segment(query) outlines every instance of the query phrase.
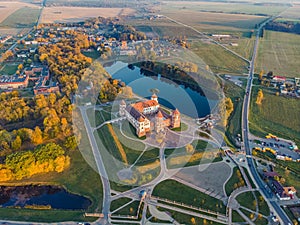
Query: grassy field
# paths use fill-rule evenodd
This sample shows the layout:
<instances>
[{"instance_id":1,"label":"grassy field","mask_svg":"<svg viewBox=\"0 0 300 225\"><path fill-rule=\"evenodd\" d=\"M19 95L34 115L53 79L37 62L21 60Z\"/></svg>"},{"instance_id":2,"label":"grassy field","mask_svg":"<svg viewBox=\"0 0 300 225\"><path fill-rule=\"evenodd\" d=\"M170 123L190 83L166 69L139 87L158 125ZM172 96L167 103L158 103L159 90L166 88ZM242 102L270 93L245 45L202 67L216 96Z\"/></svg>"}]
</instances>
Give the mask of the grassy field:
<instances>
[{"instance_id":1,"label":"grassy field","mask_svg":"<svg viewBox=\"0 0 300 225\"><path fill-rule=\"evenodd\" d=\"M296 34L292 34L280 32L270 31L265 31L264 38L260 40L258 55L256 62L256 72L259 73L262 69L267 72L269 71L273 71L274 75L278 75L290 77L300 77L300 72L299 74L300 66L299 62L300 58L300 46L299 44L300 40L300 36Z\"/></svg>"},{"instance_id":2,"label":"grassy field","mask_svg":"<svg viewBox=\"0 0 300 225\"><path fill-rule=\"evenodd\" d=\"M258 87L254 87L253 89L251 101L251 111L249 116L250 126L250 131L255 135L264 136L268 133L272 133L280 137L291 139L295 141L300 145L300 101L296 99L288 98L269 93L266 91L264 91L264 99L261 106L259 106L255 103L258 90Z\"/></svg>"},{"instance_id":3,"label":"grassy field","mask_svg":"<svg viewBox=\"0 0 300 225\"><path fill-rule=\"evenodd\" d=\"M180 213L179 212L168 209L167 209L160 207L156 207L161 211L166 212L170 214L172 218L174 218L178 223L182 224L186 224L191 225L189 224L205 225L209 225L207 224L214 225L222 225L219 223L215 222L206 220L206 219L199 218L191 216L186 214ZM152 220L155 222L156 222L156 220ZM191 222L194 220L194 223Z\"/></svg>"},{"instance_id":4,"label":"grassy field","mask_svg":"<svg viewBox=\"0 0 300 225\"><path fill-rule=\"evenodd\" d=\"M225 190L228 197L235 189L235 183L238 186L243 186L242 184L244 183L244 179L241 177L240 177L237 175L238 171L240 172L238 168L239 167L235 167L233 170L233 172L231 177L228 181L225 186Z\"/></svg>"},{"instance_id":5,"label":"grassy field","mask_svg":"<svg viewBox=\"0 0 300 225\"><path fill-rule=\"evenodd\" d=\"M246 15L240 14L215 13L207 12L200 12L196 10L192 9L188 10L189 9L183 9L179 11L176 9L169 8L161 11L160 13L173 19L192 26L201 31L210 32L225 32L246 31L254 29L255 25L261 22L267 18L263 16Z\"/></svg>"},{"instance_id":6,"label":"grassy field","mask_svg":"<svg viewBox=\"0 0 300 225\"><path fill-rule=\"evenodd\" d=\"M23 209L5 208L1 208L0 211L0 216L1 220L27 221L38 222L44 222L48 223L52 222L71 221L94 221L98 218L88 217L84 217L84 212L82 211L77 211L69 210L71 211L55 210L43 210Z\"/></svg>"},{"instance_id":7,"label":"grassy field","mask_svg":"<svg viewBox=\"0 0 300 225\"><path fill-rule=\"evenodd\" d=\"M221 47L214 44L208 43L204 43L199 41L196 41L192 42L191 50L196 54L209 66L212 71L216 73L235 74L241 74L246 72L248 64L246 62L230 53Z\"/></svg>"},{"instance_id":8,"label":"grassy field","mask_svg":"<svg viewBox=\"0 0 300 225\"><path fill-rule=\"evenodd\" d=\"M18 65L16 64L4 64L0 70L0 75L11 75L15 74L18 68Z\"/></svg>"},{"instance_id":9,"label":"grassy field","mask_svg":"<svg viewBox=\"0 0 300 225\"><path fill-rule=\"evenodd\" d=\"M4 2L0 2L0 24L3 21L12 14L21 8L25 7L38 8L40 8L36 5L27 3L19 1L2 1Z\"/></svg>"},{"instance_id":10,"label":"grassy field","mask_svg":"<svg viewBox=\"0 0 300 225\"><path fill-rule=\"evenodd\" d=\"M240 217L240 215L237 211L233 210L232 213L232 221L235 222L245 222L245 221L241 215Z\"/></svg>"},{"instance_id":11,"label":"grassy field","mask_svg":"<svg viewBox=\"0 0 300 225\"><path fill-rule=\"evenodd\" d=\"M160 197L173 200L177 202L181 202L186 204L191 205L202 208L220 212L221 213L225 213L226 209L226 208L223 204L223 202L215 198L209 196L192 188L186 186L178 182L171 180L167 180L158 184L155 188L152 195Z\"/></svg>"},{"instance_id":12,"label":"grassy field","mask_svg":"<svg viewBox=\"0 0 300 225\"><path fill-rule=\"evenodd\" d=\"M281 17L291 19L300 19L300 6L299 4L295 5L297 4L294 4L293 7L291 7L286 10L282 13L280 15Z\"/></svg>"},{"instance_id":13,"label":"grassy field","mask_svg":"<svg viewBox=\"0 0 300 225\"><path fill-rule=\"evenodd\" d=\"M18 10L11 14L5 19L0 23L0 27L3 28L27 28L35 26L37 22L39 14L40 14L40 9L38 8L28 7L24 7L19 9Z\"/></svg>"},{"instance_id":14,"label":"grassy field","mask_svg":"<svg viewBox=\"0 0 300 225\"><path fill-rule=\"evenodd\" d=\"M252 192L245 192L237 196L236 200L240 203L239 204L245 207L254 211L256 210L256 206L257 202L256 202Z\"/></svg>"},{"instance_id":15,"label":"grassy field","mask_svg":"<svg viewBox=\"0 0 300 225\"><path fill-rule=\"evenodd\" d=\"M244 90L240 87L239 87L232 82L226 81L224 90L225 96L231 98L232 101L234 105L234 110L231 115L228 122L226 131L226 135L232 143L235 143L235 139L239 133L241 136L241 125L242 107L244 94Z\"/></svg>"},{"instance_id":16,"label":"grassy field","mask_svg":"<svg viewBox=\"0 0 300 225\"><path fill-rule=\"evenodd\" d=\"M264 199L258 191L256 191L254 192L256 196L258 201L259 213L263 214L261 215L269 216L270 214L270 210L268 206L268 205Z\"/></svg>"},{"instance_id":17,"label":"grassy field","mask_svg":"<svg viewBox=\"0 0 300 225\"><path fill-rule=\"evenodd\" d=\"M248 2L243 3L239 2L233 3L235 2L210 2L188 1L190 2L184 1L164 1L162 6L162 10L175 9L180 11L185 10L193 10L201 12L201 11L218 12L230 13L239 14L259 14L272 15L276 15L289 7L286 5L275 5L269 4L267 8L266 5L260 4L255 4Z\"/></svg>"},{"instance_id":18,"label":"grassy field","mask_svg":"<svg viewBox=\"0 0 300 225\"><path fill-rule=\"evenodd\" d=\"M121 15L128 15L134 13L134 9L124 8L126 9L118 8L102 8L92 7L94 8L86 7L69 7L63 6L57 7L51 6L53 7L48 7L44 8L41 18L41 23L47 23L70 22L77 22L86 20L87 18L98 17L98 16L105 17L113 17Z\"/></svg>"}]
</instances>

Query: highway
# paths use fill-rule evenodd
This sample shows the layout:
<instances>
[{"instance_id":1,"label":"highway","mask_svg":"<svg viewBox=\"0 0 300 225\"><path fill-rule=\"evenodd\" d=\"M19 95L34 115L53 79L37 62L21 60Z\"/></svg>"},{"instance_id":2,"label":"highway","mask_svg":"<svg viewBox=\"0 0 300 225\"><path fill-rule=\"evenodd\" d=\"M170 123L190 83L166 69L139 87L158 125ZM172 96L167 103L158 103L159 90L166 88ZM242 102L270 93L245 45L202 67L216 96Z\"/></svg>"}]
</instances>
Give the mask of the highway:
<instances>
[{"instance_id":1,"label":"highway","mask_svg":"<svg viewBox=\"0 0 300 225\"><path fill-rule=\"evenodd\" d=\"M275 212L278 216L284 225L292 224L291 220L288 217L283 210L282 210L277 202L273 200L273 194L260 177L256 169L254 162L252 158L252 154L251 149L249 143L249 124L248 120L249 116L250 104L252 85L254 73L255 63L258 48L260 33L265 24L274 18L272 17L260 25L257 31L255 44L254 46L252 58L250 62L249 74L246 89L246 93L244 99L243 105L242 120L242 126L243 130L242 135L243 136L244 148L246 153L249 169L248 169L262 193L273 208Z\"/></svg>"}]
</instances>

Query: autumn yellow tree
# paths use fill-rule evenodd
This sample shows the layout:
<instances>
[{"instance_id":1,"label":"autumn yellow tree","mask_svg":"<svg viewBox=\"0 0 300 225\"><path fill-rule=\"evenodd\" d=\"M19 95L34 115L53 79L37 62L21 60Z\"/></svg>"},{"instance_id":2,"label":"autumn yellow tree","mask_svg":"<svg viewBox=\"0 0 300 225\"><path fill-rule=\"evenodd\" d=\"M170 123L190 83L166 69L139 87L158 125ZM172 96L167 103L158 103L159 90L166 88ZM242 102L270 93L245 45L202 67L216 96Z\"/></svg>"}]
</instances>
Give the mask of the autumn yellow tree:
<instances>
[{"instance_id":1,"label":"autumn yellow tree","mask_svg":"<svg viewBox=\"0 0 300 225\"><path fill-rule=\"evenodd\" d=\"M42 143L43 141L43 137L41 129L37 126L36 125L34 132L32 133L31 140L33 144L37 145Z\"/></svg>"},{"instance_id":2,"label":"autumn yellow tree","mask_svg":"<svg viewBox=\"0 0 300 225\"><path fill-rule=\"evenodd\" d=\"M194 152L194 148L193 145L189 144L188 143L185 147L186 151L188 154L192 154Z\"/></svg>"},{"instance_id":3,"label":"autumn yellow tree","mask_svg":"<svg viewBox=\"0 0 300 225\"><path fill-rule=\"evenodd\" d=\"M256 104L261 105L262 103L262 101L264 97L262 89L261 88L258 92L256 100Z\"/></svg>"}]
</instances>

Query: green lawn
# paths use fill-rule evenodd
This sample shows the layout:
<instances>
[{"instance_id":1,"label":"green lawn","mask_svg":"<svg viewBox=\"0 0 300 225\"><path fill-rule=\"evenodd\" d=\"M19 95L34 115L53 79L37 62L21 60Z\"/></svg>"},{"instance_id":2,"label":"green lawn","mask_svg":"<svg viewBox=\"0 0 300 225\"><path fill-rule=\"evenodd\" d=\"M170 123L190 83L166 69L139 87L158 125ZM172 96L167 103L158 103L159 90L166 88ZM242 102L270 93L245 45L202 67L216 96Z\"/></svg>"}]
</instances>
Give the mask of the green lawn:
<instances>
[{"instance_id":1,"label":"green lawn","mask_svg":"<svg viewBox=\"0 0 300 225\"><path fill-rule=\"evenodd\" d=\"M299 44L300 40L300 36L296 34L292 34L288 33L271 31L265 31L264 37L260 41L258 54L258 58L256 60L256 72L259 73L262 69L267 72L269 71L273 71L274 75L278 75L290 77L300 77L300 72L299 74L300 66L299 62L300 58L300 46Z\"/></svg>"},{"instance_id":2,"label":"green lawn","mask_svg":"<svg viewBox=\"0 0 300 225\"><path fill-rule=\"evenodd\" d=\"M110 210L111 212L130 202L132 200L129 198L124 198L126 197L122 198L112 201L111 204Z\"/></svg>"},{"instance_id":3,"label":"green lawn","mask_svg":"<svg viewBox=\"0 0 300 225\"><path fill-rule=\"evenodd\" d=\"M251 101L251 110L249 115L250 127L250 131L255 135L261 136L265 136L267 133L271 133L280 137L293 140L300 145L300 102L298 99L288 98L269 93L267 91L263 91L264 95L264 99L262 105L258 106L255 102L257 97L258 87L254 87L253 89Z\"/></svg>"},{"instance_id":4,"label":"green lawn","mask_svg":"<svg viewBox=\"0 0 300 225\"><path fill-rule=\"evenodd\" d=\"M245 222L245 221L240 215L237 211L233 210L232 213L232 221L235 222Z\"/></svg>"},{"instance_id":5,"label":"green lawn","mask_svg":"<svg viewBox=\"0 0 300 225\"><path fill-rule=\"evenodd\" d=\"M72 221L94 221L99 218L88 217L84 217L84 213L83 211L63 210L41 210L25 209L5 208L1 208L0 211L0 216L1 220L9 220L22 221L43 222L49 223L51 222Z\"/></svg>"},{"instance_id":6,"label":"green lawn","mask_svg":"<svg viewBox=\"0 0 300 225\"><path fill-rule=\"evenodd\" d=\"M267 203L266 202L262 195L257 191L254 192L256 196L258 201L259 213L263 214L261 215L269 216L270 214L270 210Z\"/></svg>"},{"instance_id":7,"label":"green lawn","mask_svg":"<svg viewBox=\"0 0 300 225\"><path fill-rule=\"evenodd\" d=\"M226 208L223 204L223 202L222 201L202 193L192 188L186 186L176 181L172 180L167 180L160 183L155 187L153 192L152 195L183 203L189 205L191 205L214 211L220 212L225 214Z\"/></svg>"},{"instance_id":8,"label":"green lawn","mask_svg":"<svg viewBox=\"0 0 300 225\"><path fill-rule=\"evenodd\" d=\"M215 222L200 218L191 216L186 214L180 213L176 211L171 210L160 207L156 207L161 211L166 212L170 214L172 218L174 218L177 222L181 224L185 224L189 225L191 224L204 225L212 224L210 225L222 225L219 223ZM156 222L156 220L152 220L155 222ZM194 222L194 223L192 222L193 220Z\"/></svg>"},{"instance_id":9,"label":"green lawn","mask_svg":"<svg viewBox=\"0 0 300 225\"><path fill-rule=\"evenodd\" d=\"M228 197L237 187L242 186L243 186L244 182L245 183L242 177L240 176L238 176L238 172L240 175L240 169L239 171L238 167L234 167L233 169L233 173L231 177L228 181L225 186L225 190Z\"/></svg>"},{"instance_id":10,"label":"green lawn","mask_svg":"<svg viewBox=\"0 0 300 225\"><path fill-rule=\"evenodd\" d=\"M236 200L240 203L239 204L249 209L254 211L256 210L256 206L257 202L256 202L253 194L250 190L249 192L245 192L237 196Z\"/></svg>"},{"instance_id":11,"label":"green lawn","mask_svg":"<svg viewBox=\"0 0 300 225\"><path fill-rule=\"evenodd\" d=\"M1 69L0 71L0 75L14 75L16 72L18 68L18 65L16 64L4 64Z\"/></svg>"},{"instance_id":12,"label":"green lawn","mask_svg":"<svg viewBox=\"0 0 300 225\"><path fill-rule=\"evenodd\" d=\"M27 7L24 7L19 9L10 15L3 21L0 23L0 27L11 28L30 28L36 25L40 13L40 9Z\"/></svg>"}]
</instances>

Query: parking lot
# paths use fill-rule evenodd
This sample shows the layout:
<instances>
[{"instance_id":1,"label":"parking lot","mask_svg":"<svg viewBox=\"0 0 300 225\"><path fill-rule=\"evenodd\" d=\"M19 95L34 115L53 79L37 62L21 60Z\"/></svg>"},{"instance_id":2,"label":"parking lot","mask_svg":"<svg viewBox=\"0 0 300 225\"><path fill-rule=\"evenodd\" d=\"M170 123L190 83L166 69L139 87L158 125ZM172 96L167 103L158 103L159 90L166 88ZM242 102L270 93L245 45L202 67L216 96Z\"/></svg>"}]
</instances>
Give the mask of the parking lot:
<instances>
[{"instance_id":1,"label":"parking lot","mask_svg":"<svg viewBox=\"0 0 300 225\"><path fill-rule=\"evenodd\" d=\"M278 138L256 138L253 140L251 140L251 146L252 148L256 147L263 148L269 148L274 149L277 153L277 155L286 156L290 157L294 160L300 159L300 154L296 151L299 151L297 149L293 149L295 145L293 142L285 140Z\"/></svg>"}]
</instances>

